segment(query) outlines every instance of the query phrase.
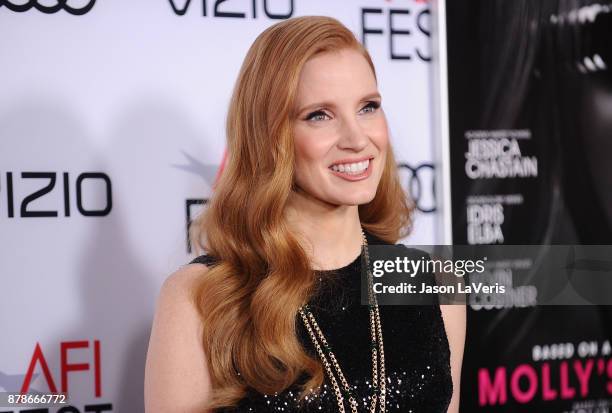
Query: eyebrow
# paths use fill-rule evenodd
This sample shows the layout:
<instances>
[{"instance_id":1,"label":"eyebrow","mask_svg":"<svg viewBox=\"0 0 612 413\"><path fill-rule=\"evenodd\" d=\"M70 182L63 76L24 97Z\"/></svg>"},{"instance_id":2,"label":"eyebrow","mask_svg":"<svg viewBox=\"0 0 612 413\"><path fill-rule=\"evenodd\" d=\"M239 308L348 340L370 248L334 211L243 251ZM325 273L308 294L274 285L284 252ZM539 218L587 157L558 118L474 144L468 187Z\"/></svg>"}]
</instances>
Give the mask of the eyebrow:
<instances>
[{"instance_id":1,"label":"eyebrow","mask_svg":"<svg viewBox=\"0 0 612 413\"><path fill-rule=\"evenodd\" d=\"M311 110L316 108L325 107L331 107L336 106L332 102L326 101L322 101L306 105L299 109L296 113L300 114L308 110ZM373 92L362 97L359 101L365 101L375 99L381 99L381 96L379 92Z\"/></svg>"}]
</instances>

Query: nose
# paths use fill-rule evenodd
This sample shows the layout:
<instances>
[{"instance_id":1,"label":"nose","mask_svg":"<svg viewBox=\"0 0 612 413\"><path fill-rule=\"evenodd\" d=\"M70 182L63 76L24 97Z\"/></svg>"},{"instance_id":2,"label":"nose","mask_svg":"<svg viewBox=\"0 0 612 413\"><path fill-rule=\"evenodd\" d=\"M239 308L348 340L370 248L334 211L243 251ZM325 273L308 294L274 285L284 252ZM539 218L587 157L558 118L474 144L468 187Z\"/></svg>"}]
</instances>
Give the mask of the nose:
<instances>
[{"instance_id":1,"label":"nose","mask_svg":"<svg viewBox=\"0 0 612 413\"><path fill-rule=\"evenodd\" d=\"M369 139L365 130L357 118L354 116L347 116L343 117L340 125L338 145L339 148L356 152L360 152L368 146Z\"/></svg>"}]
</instances>

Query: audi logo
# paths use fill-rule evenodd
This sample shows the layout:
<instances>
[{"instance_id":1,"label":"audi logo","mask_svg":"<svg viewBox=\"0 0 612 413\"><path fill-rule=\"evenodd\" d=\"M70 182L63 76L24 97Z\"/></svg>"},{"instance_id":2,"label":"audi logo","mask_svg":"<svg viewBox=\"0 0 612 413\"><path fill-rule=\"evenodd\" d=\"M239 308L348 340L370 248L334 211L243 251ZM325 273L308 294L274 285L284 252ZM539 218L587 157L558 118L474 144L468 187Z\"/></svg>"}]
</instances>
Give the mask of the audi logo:
<instances>
[{"instance_id":1,"label":"audi logo","mask_svg":"<svg viewBox=\"0 0 612 413\"><path fill-rule=\"evenodd\" d=\"M405 163L398 163L397 167L401 182L411 199L415 204L418 211L425 213L431 213L436 211L435 186L435 172L433 164L424 163L414 167Z\"/></svg>"},{"instance_id":2,"label":"audi logo","mask_svg":"<svg viewBox=\"0 0 612 413\"><path fill-rule=\"evenodd\" d=\"M68 0L56 0L56 4L50 5L46 5L40 4L38 0L30 0L22 4L17 4L13 3L9 0L0 0L0 9L3 5L13 12L25 12L33 8L47 14L52 14L57 12L63 10L72 15L84 15L92 9L96 1L97 0L91 0L86 4L79 7L74 7L68 4L67 5Z\"/></svg>"}]
</instances>

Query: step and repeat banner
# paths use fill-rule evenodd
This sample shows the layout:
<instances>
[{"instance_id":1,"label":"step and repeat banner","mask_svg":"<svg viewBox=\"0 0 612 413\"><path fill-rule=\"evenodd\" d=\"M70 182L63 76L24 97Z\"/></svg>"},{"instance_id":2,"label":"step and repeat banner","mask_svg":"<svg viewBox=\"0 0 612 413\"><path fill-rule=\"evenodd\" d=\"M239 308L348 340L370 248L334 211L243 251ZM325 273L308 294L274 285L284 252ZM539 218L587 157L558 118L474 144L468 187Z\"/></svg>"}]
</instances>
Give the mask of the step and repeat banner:
<instances>
[{"instance_id":1,"label":"step and repeat banner","mask_svg":"<svg viewBox=\"0 0 612 413\"><path fill-rule=\"evenodd\" d=\"M612 82L611 63L612 5L606 2L547 0L453 0L446 2L446 40L447 44L453 243L471 245L612 244ZM468 330L462 382L462 403L464 412L486 412L591 413L612 411L612 306L536 306L536 298L544 292L528 286L515 287L510 282L506 303L502 306L481 303L468 305ZM497 276L509 280L520 265L537 266L536 262L516 260L507 263ZM590 262L608 275L612 269L609 261Z\"/></svg>"},{"instance_id":2,"label":"step and repeat banner","mask_svg":"<svg viewBox=\"0 0 612 413\"><path fill-rule=\"evenodd\" d=\"M415 230L408 243L435 244L438 240L431 124L431 15L428 2L408 0L359 0L344 2L317 0L255 0L249 1L131 0L1 0L0 5L0 277L0 392L68 392L71 407L44 409L40 412L143 412L143 379L145 356L157 293L166 276L191 259L186 227L207 200L224 152L224 119L233 85L247 48L262 30L280 20L302 15L330 15L344 22L368 48L377 67L379 83L403 182L418 206Z\"/></svg>"}]
</instances>

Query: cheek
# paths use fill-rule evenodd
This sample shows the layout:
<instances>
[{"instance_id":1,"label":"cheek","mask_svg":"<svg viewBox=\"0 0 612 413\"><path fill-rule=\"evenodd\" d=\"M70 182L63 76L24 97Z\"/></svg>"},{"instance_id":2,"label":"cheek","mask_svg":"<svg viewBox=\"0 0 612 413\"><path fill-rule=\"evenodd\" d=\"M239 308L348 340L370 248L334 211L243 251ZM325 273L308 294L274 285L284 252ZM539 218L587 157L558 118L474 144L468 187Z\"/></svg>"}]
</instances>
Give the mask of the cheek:
<instances>
[{"instance_id":1,"label":"cheek","mask_svg":"<svg viewBox=\"0 0 612 413\"><path fill-rule=\"evenodd\" d=\"M330 148L328 141L325 137L311 131L304 131L297 128L294 133L295 158L298 169L319 167L324 166L324 160Z\"/></svg>"},{"instance_id":2,"label":"cheek","mask_svg":"<svg viewBox=\"0 0 612 413\"><path fill-rule=\"evenodd\" d=\"M388 134L385 132L374 137L375 144L379 149L382 152L386 153L387 148L389 144L389 141Z\"/></svg>"},{"instance_id":3,"label":"cheek","mask_svg":"<svg viewBox=\"0 0 612 413\"><path fill-rule=\"evenodd\" d=\"M386 153L387 148L389 144L389 140L387 124L386 120L383 116L381 118L369 125L367 133L373 143L383 155Z\"/></svg>"}]
</instances>

